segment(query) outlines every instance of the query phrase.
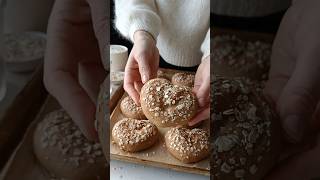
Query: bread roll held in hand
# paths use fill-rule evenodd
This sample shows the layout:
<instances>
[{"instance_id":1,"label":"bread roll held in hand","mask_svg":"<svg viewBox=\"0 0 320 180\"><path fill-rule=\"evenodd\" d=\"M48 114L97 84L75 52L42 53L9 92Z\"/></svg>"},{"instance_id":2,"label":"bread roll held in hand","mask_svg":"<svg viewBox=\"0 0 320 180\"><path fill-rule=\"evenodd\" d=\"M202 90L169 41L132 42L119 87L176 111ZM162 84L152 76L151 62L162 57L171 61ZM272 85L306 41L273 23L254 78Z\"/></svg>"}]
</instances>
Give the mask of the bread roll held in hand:
<instances>
[{"instance_id":1,"label":"bread roll held in hand","mask_svg":"<svg viewBox=\"0 0 320 180\"><path fill-rule=\"evenodd\" d=\"M211 86L212 110L211 118L213 119L213 158L211 161L213 165L213 173L214 179L224 179L228 180L237 179L242 179L251 180L262 179L273 166L275 163L280 151L280 140L278 118L271 107L264 98L261 93L251 87L246 85L241 79L229 79L217 76L214 76Z\"/></svg>"},{"instance_id":2,"label":"bread roll held in hand","mask_svg":"<svg viewBox=\"0 0 320 180\"><path fill-rule=\"evenodd\" d=\"M174 85L168 80L160 78L156 78L148 81L149 82L145 83L141 90L140 97L141 106L146 117L155 124L160 127L167 127L179 125L187 125L188 121L196 114L197 110L197 101L196 96L192 92L191 87Z\"/></svg>"},{"instance_id":3,"label":"bread roll held in hand","mask_svg":"<svg viewBox=\"0 0 320 180\"><path fill-rule=\"evenodd\" d=\"M64 110L57 110L48 114L38 125L34 133L34 143L33 145L35 154L41 164L50 172L59 178L65 178L69 180L92 180L107 179L107 165L100 144L88 141L80 131L78 127L74 123L69 116Z\"/></svg>"}]
</instances>

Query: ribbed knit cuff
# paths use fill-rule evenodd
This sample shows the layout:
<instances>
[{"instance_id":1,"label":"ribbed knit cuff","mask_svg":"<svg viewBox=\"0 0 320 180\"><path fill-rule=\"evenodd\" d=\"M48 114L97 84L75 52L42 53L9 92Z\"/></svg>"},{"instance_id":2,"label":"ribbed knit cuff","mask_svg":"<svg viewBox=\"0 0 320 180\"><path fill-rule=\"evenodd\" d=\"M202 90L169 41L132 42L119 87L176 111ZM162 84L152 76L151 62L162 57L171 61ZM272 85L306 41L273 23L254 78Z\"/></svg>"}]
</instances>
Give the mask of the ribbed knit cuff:
<instances>
[{"instance_id":1,"label":"ribbed knit cuff","mask_svg":"<svg viewBox=\"0 0 320 180\"><path fill-rule=\"evenodd\" d=\"M139 30L142 30L147 32L151 34L156 41L159 34L160 24L156 22L160 22L159 21L155 22L151 20L147 22L142 19L140 20L136 19L130 26L129 33L130 39L133 43L134 41L134 33Z\"/></svg>"},{"instance_id":2,"label":"ribbed knit cuff","mask_svg":"<svg viewBox=\"0 0 320 180\"><path fill-rule=\"evenodd\" d=\"M201 46L201 50L203 54L202 59L202 60L208 56L210 55L210 29L209 29Z\"/></svg>"}]
</instances>

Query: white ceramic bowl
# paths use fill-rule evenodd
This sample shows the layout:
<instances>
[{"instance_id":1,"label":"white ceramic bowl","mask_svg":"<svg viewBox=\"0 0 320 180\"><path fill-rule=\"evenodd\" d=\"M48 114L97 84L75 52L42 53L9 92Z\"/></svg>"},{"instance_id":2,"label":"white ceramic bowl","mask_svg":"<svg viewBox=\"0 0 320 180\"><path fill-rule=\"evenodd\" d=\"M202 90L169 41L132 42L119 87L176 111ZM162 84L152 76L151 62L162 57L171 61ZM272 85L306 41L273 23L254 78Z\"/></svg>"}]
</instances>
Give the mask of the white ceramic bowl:
<instances>
[{"instance_id":1,"label":"white ceramic bowl","mask_svg":"<svg viewBox=\"0 0 320 180\"><path fill-rule=\"evenodd\" d=\"M4 34L4 36L14 35L19 36L32 36L36 38L38 38L44 41L44 47L39 47L42 48L43 48L43 53L36 54L35 56L23 57L24 56L16 57L9 59L5 57L4 58L6 64L6 68L8 71L15 72L28 72L32 71L39 65L43 62L45 49L46 39L46 34L41 32L21 32L23 33L18 33ZM5 50L7 49L5 48L4 48ZM5 42L4 45L5 47Z\"/></svg>"}]
</instances>

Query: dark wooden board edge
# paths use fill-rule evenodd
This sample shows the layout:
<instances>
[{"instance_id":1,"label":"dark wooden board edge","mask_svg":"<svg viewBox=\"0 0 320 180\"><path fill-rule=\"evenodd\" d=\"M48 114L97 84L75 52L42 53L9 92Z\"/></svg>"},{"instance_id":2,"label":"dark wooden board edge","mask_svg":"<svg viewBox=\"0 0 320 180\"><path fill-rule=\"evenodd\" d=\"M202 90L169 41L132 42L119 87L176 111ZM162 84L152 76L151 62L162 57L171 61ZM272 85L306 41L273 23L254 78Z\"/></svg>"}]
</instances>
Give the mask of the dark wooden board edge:
<instances>
[{"instance_id":1,"label":"dark wooden board edge","mask_svg":"<svg viewBox=\"0 0 320 180\"><path fill-rule=\"evenodd\" d=\"M2 170L10 157L24 136L25 132L33 120L34 120L42 106L45 101L48 94L43 84L43 65L40 65L34 73L32 78L22 90L15 98L13 102L5 112L0 124L0 170Z\"/></svg>"}]
</instances>

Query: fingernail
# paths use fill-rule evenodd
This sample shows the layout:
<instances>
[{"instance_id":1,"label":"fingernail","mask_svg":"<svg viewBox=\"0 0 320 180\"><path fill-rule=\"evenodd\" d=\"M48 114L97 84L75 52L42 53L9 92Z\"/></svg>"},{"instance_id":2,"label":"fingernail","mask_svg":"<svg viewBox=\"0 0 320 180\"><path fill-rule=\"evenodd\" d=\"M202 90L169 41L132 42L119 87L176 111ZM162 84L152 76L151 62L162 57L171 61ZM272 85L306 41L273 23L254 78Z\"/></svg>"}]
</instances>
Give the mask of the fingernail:
<instances>
[{"instance_id":1,"label":"fingernail","mask_svg":"<svg viewBox=\"0 0 320 180\"><path fill-rule=\"evenodd\" d=\"M145 83L146 83L147 80L147 76L144 74L142 77L142 82Z\"/></svg>"},{"instance_id":2,"label":"fingernail","mask_svg":"<svg viewBox=\"0 0 320 180\"><path fill-rule=\"evenodd\" d=\"M137 106L141 106L140 101L139 99L135 99L135 102Z\"/></svg>"},{"instance_id":3,"label":"fingernail","mask_svg":"<svg viewBox=\"0 0 320 180\"><path fill-rule=\"evenodd\" d=\"M306 125L303 119L298 116L294 115L291 115L286 118L284 122L284 127L286 132L290 139L288 139L294 143L297 143L302 141L303 136L305 132Z\"/></svg>"}]
</instances>

